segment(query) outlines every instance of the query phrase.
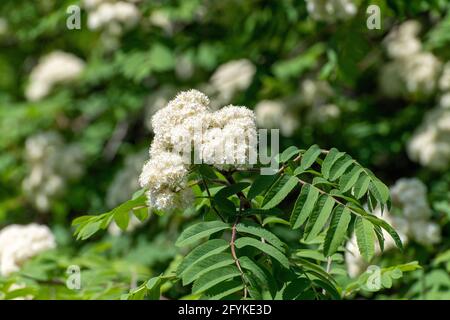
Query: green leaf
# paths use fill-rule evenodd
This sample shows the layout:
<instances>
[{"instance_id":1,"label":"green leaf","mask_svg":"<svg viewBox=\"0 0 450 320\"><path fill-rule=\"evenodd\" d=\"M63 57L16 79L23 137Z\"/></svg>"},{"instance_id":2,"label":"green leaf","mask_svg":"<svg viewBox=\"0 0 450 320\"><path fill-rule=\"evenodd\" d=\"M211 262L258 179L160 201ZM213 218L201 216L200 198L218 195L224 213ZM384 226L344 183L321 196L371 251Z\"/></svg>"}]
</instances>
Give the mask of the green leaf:
<instances>
[{"instance_id":1,"label":"green leaf","mask_svg":"<svg viewBox=\"0 0 450 320\"><path fill-rule=\"evenodd\" d=\"M272 67L272 71L278 79L286 80L292 77L298 78L302 73L309 69L313 68L318 64L319 58L325 51L325 47L322 43L318 43L308 48L305 52L303 52L287 60L280 60L275 63Z\"/></svg>"},{"instance_id":2,"label":"green leaf","mask_svg":"<svg viewBox=\"0 0 450 320\"><path fill-rule=\"evenodd\" d=\"M224 251L229 247L230 243L223 239L214 239L206 242L198 246L189 253L183 260L180 264L177 269L177 274L181 275L185 271L196 262L198 262L209 257L209 256L217 254Z\"/></svg>"},{"instance_id":3,"label":"green leaf","mask_svg":"<svg viewBox=\"0 0 450 320\"><path fill-rule=\"evenodd\" d=\"M230 253L217 253L219 254L212 255L205 258L197 261L187 269L185 271L182 276L183 285L186 285L194 281L203 275L211 271L234 263L234 261Z\"/></svg>"},{"instance_id":4,"label":"green leaf","mask_svg":"<svg viewBox=\"0 0 450 320\"><path fill-rule=\"evenodd\" d=\"M352 188L357 181L360 175L363 170L362 168L358 166L354 166L352 170L348 173L345 174L341 176L339 183L339 187L341 192L346 192Z\"/></svg>"},{"instance_id":5,"label":"green leaf","mask_svg":"<svg viewBox=\"0 0 450 320\"><path fill-rule=\"evenodd\" d=\"M238 183L228 186L225 187L219 190L214 197L214 198L219 197L223 198L227 198L243 190L251 184L247 182L238 182Z\"/></svg>"},{"instance_id":6,"label":"green leaf","mask_svg":"<svg viewBox=\"0 0 450 320\"><path fill-rule=\"evenodd\" d=\"M146 208L142 208L134 210L133 209L133 213L138 220L142 222L143 222L148 218L149 214L149 208L145 207Z\"/></svg>"},{"instance_id":7,"label":"green leaf","mask_svg":"<svg viewBox=\"0 0 450 320\"><path fill-rule=\"evenodd\" d=\"M277 260L280 264L286 268L289 268L289 262L286 256L281 252L274 247L270 245L257 240L253 238L245 237L243 237L236 240L235 244L237 248L241 248L247 246L251 246L267 254Z\"/></svg>"},{"instance_id":8,"label":"green leaf","mask_svg":"<svg viewBox=\"0 0 450 320\"><path fill-rule=\"evenodd\" d=\"M294 146L290 146L282 152L279 158L280 162L282 162L283 163L288 161L293 157L298 154L299 154L300 150L296 147Z\"/></svg>"},{"instance_id":9,"label":"green leaf","mask_svg":"<svg viewBox=\"0 0 450 320\"><path fill-rule=\"evenodd\" d=\"M294 205L290 220L293 229L296 229L303 225L303 224L312 212L315 204L319 196L319 189L308 184L303 186L303 187Z\"/></svg>"},{"instance_id":10,"label":"green leaf","mask_svg":"<svg viewBox=\"0 0 450 320\"><path fill-rule=\"evenodd\" d=\"M309 289L311 286L311 281L306 278L299 278L294 280L287 284L287 285L283 292L283 300L295 300L299 299L305 290Z\"/></svg>"},{"instance_id":11,"label":"green leaf","mask_svg":"<svg viewBox=\"0 0 450 320\"><path fill-rule=\"evenodd\" d=\"M160 298L161 293L160 292L161 282L161 278L159 275L158 277L154 277L147 281L146 286L148 292L147 294L150 300L159 300Z\"/></svg>"},{"instance_id":12,"label":"green leaf","mask_svg":"<svg viewBox=\"0 0 450 320\"><path fill-rule=\"evenodd\" d=\"M331 168L330 172L329 181L333 181L337 179L343 175L346 171L354 162L354 161L350 156L346 154L335 162Z\"/></svg>"},{"instance_id":13,"label":"green leaf","mask_svg":"<svg viewBox=\"0 0 450 320\"><path fill-rule=\"evenodd\" d=\"M369 187L370 181L370 177L365 174L361 174L354 186L353 194L357 200L361 198L366 194Z\"/></svg>"},{"instance_id":14,"label":"green leaf","mask_svg":"<svg viewBox=\"0 0 450 320\"><path fill-rule=\"evenodd\" d=\"M389 189L387 186L377 179L372 179L372 180L369 185L369 189L375 197L379 203L380 202L382 204L386 204L390 198L390 194Z\"/></svg>"},{"instance_id":15,"label":"green leaf","mask_svg":"<svg viewBox=\"0 0 450 320\"><path fill-rule=\"evenodd\" d=\"M197 241L208 236L215 233L226 229L230 229L229 225L223 222L219 221L211 221L209 222L201 222L189 227L185 230L181 234L175 244L176 246L181 247L193 244Z\"/></svg>"},{"instance_id":16,"label":"green leaf","mask_svg":"<svg viewBox=\"0 0 450 320\"><path fill-rule=\"evenodd\" d=\"M244 285L241 281L231 280L232 281L228 281L220 283L216 285L212 288L207 291L207 298L210 300L220 300L232 294L244 289Z\"/></svg>"},{"instance_id":17,"label":"green leaf","mask_svg":"<svg viewBox=\"0 0 450 320\"><path fill-rule=\"evenodd\" d=\"M290 223L287 221L281 218L273 216L268 216L270 217L265 218L262 223L262 226L264 226L268 224L282 224L290 226Z\"/></svg>"},{"instance_id":18,"label":"green leaf","mask_svg":"<svg viewBox=\"0 0 450 320\"><path fill-rule=\"evenodd\" d=\"M382 228L391 236L395 243L398 248L402 250L403 249L403 245L400 237L393 227L391 226L385 221L373 215L365 213L364 218L368 220L374 224L379 226Z\"/></svg>"},{"instance_id":19,"label":"green leaf","mask_svg":"<svg viewBox=\"0 0 450 320\"><path fill-rule=\"evenodd\" d=\"M329 256L333 255L338 249L344 240L346 235L348 226L351 220L351 216L350 211L347 207L338 205L340 206L336 206L333 212L332 217L329 228L326 235L324 245L324 255Z\"/></svg>"},{"instance_id":20,"label":"green leaf","mask_svg":"<svg viewBox=\"0 0 450 320\"><path fill-rule=\"evenodd\" d=\"M214 270L202 276L194 282L192 289L192 293L194 294L203 292L212 287L224 281L231 279L235 277L240 276L240 272L236 266L226 266L221 268Z\"/></svg>"},{"instance_id":21,"label":"green leaf","mask_svg":"<svg viewBox=\"0 0 450 320\"><path fill-rule=\"evenodd\" d=\"M77 238L82 239L80 240L85 240L89 238L101 229L101 225L102 221L93 221L95 222L90 222L82 228L82 229L78 234Z\"/></svg>"},{"instance_id":22,"label":"green leaf","mask_svg":"<svg viewBox=\"0 0 450 320\"><path fill-rule=\"evenodd\" d=\"M269 286L269 282L267 278L267 275L260 266L258 266L256 262L255 262L247 256L242 256L244 257L239 257L239 261L242 268L249 271L254 275L258 282L261 287L267 287Z\"/></svg>"},{"instance_id":23,"label":"green leaf","mask_svg":"<svg viewBox=\"0 0 450 320\"><path fill-rule=\"evenodd\" d=\"M269 188L278 177L277 175L259 175L252 184L248 192L247 197L250 200L261 194L268 188Z\"/></svg>"},{"instance_id":24,"label":"green leaf","mask_svg":"<svg viewBox=\"0 0 450 320\"><path fill-rule=\"evenodd\" d=\"M252 234L252 235L263 238L266 241L271 244L279 250L284 252L284 243L275 235L269 231L263 228L242 223L241 223L236 226L237 233L238 232Z\"/></svg>"},{"instance_id":25,"label":"green leaf","mask_svg":"<svg viewBox=\"0 0 450 320\"><path fill-rule=\"evenodd\" d=\"M327 281L325 281L321 279L314 279L313 282L314 283L318 285L321 288L325 289L326 292L330 295L332 299L337 300L341 300L341 297L338 290L337 291L336 287Z\"/></svg>"},{"instance_id":26,"label":"green leaf","mask_svg":"<svg viewBox=\"0 0 450 320\"><path fill-rule=\"evenodd\" d=\"M115 213L114 215L114 219L117 225L122 231L126 231L127 228L129 223L130 217L129 212L121 211Z\"/></svg>"},{"instance_id":27,"label":"green leaf","mask_svg":"<svg viewBox=\"0 0 450 320\"><path fill-rule=\"evenodd\" d=\"M149 53L149 59L152 63L152 69L158 72L161 72L171 70L175 65L175 58L171 50L165 46L157 42L152 48Z\"/></svg>"},{"instance_id":28,"label":"green leaf","mask_svg":"<svg viewBox=\"0 0 450 320\"><path fill-rule=\"evenodd\" d=\"M321 171L324 178L328 180L331 168L335 162L345 155L345 152L339 152L336 148L332 148L328 153L323 161Z\"/></svg>"},{"instance_id":29,"label":"green leaf","mask_svg":"<svg viewBox=\"0 0 450 320\"><path fill-rule=\"evenodd\" d=\"M205 164L199 164L197 168L200 174L204 177L210 179L217 179L218 177L215 170L210 166Z\"/></svg>"},{"instance_id":30,"label":"green leaf","mask_svg":"<svg viewBox=\"0 0 450 320\"><path fill-rule=\"evenodd\" d=\"M298 178L293 176L289 176L285 183L281 186L273 197L266 201L266 198L264 199L262 209L266 209L264 210L270 209L274 207L284 200L289 193L293 190L299 181L299 179Z\"/></svg>"},{"instance_id":31,"label":"green leaf","mask_svg":"<svg viewBox=\"0 0 450 320\"><path fill-rule=\"evenodd\" d=\"M357 217L355 221L355 231L358 247L362 257L368 262L371 260L374 254L374 229L372 223L365 219L361 217Z\"/></svg>"},{"instance_id":32,"label":"green leaf","mask_svg":"<svg viewBox=\"0 0 450 320\"><path fill-rule=\"evenodd\" d=\"M313 164L319 156L321 154L321 150L318 145L315 144L310 147L302 156L300 168L301 166L302 170L306 170L313 165Z\"/></svg>"},{"instance_id":33,"label":"green leaf","mask_svg":"<svg viewBox=\"0 0 450 320\"><path fill-rule=\"evenodd\" d=\"M322 195L318 202L318 205L316 211L319 214L314 215L309 219L308 224L311 226L307 232L306 242L311 240L315 238L319 233L325 225L331 213L336 202L333 198L327 195Z\"/></svg>"}]
</instances>

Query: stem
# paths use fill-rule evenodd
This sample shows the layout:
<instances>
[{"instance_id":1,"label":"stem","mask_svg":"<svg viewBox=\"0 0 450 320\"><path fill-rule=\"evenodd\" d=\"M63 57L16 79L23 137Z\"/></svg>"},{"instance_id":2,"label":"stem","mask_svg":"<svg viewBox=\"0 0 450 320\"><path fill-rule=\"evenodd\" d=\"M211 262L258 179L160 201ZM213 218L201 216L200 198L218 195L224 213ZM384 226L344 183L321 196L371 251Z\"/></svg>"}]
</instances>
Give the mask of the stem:
<instances>
[{"instance_id":1,"label":"stem","mask_svg":"<svg viewBox=\"0 0 450 320\"><path fill-rule=\"evenodd\" d=\"M237 217L235 222L232 227L232 234L230 244L232 257L240 273L242 281L244 285L244 299L247 298L248 291L244 273L242 269L238 258L236 254L235 246L236 234L236 226L239 222L239 217Z\"/></svg>"}]
</instances>

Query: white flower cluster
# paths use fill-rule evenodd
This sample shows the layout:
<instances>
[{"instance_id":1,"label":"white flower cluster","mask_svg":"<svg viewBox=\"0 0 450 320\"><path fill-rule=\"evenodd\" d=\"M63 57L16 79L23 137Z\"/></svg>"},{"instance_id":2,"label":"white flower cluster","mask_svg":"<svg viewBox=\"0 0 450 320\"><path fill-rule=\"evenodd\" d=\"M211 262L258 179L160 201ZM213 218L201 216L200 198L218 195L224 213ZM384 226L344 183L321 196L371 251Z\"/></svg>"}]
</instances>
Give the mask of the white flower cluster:
<instances>
[{"instance_id":1,"label":"white flower cluster","mask_svg":"<svg viewBox=\"0 0 450 320\"><path fill-rule=\"evenodd\" d=\"M448 168L450 164L450 108L436 107L427 113L421 125L416 130L414 134L408 143L407 148L408 155L412 160L417 162L426 167L436 170L444 170Z\"/></svg>"},{"instance_id":2,"label":"white flower cluster","mask_svg":"<svg viewBox=\"0 0 450 320\"><path fill-rule=\"evenodd\" d=\"M134 154L127 157L124 164L123 169L118 172L115 176L113 180L108 189L106 197L106 204L109 208L113 208L118 205L130 199L133 194L139 189L139 183L138 179L142 168L142 163L146 161L148 157L147 152L145 151Z\"/></svg>"},{"instance_id":3,"label":"white flower cluster","mask_svg":"<svg viewBox=\"0 0 450 320\"><path fill-rule=\"evenodd\" d=\"M54 248L56 245L53 234L47 226L46 226L33 223L28 225L11 225L4 228L0 231L0 274L5 277L15 272L19 271L24 262L44 251Z\"/></svg>"},{"instance_id":4,"label":"white flower cluster","mask_svg":"<svg viewBox=\"0 0 450 320\"><path fill-rule=\"evenodd\" d=\"M121 35L124 30L127 30L135 26L140 21L140 13L136 4L137 1L124 0L120 1L108 0L84 0L84 6L88 11L88 16L87 25L90 30L97 30L102 29L111 35Z\"/></svg>"},{"instance_id":5,"label":"white flower cluster","mask_svg":"<svg viewBox=\"0 0 450 320\"><path fill-rule=\"evenodd\" d=\"M219 66L210 79L211 85L214 91L218 94L218 99L223 103L229 103L233 97L237 92L246 90L250 85L256 72L256 68L248 59L241 59L239 60L233 60Z\"/></svg>"},{"instance_id":6,"label":"white flower cluster","mask_svg":"<svg viewBox=\"0 0 450 320\"><path fill-rule=\"evenodd\" d=\"M382 67L380 74L380 88L384 95L391 97L426 95L433 93L437 87L438 78L442 65L440 61L430 52L423 51L421 42L418 37L421 27L417 21L410 20L405 22L391 31L385 39L386 53L392 60Z\"/></svg>"},{"instance_id":7,"label":"white flower cluster","mask_svg":"<svg viewBox=\"0 0 450 320\"><path fill-rule=\"evenodd\" d=\"M254 112L244 107L228 106L216 112L211 112L208 97L199 91L191 90L180 93L163 108L152 117L152 125L155 136L150 149L150 159L144 166L139 180L141 186L149 189L147 193L149 206L161 210L170 210L175 208L186 207L192 199L190 189L186 188L186 180L193 153L197 163L204 163L213 165L220 169L247 167L250 157L256 156L256 141L257 137Z\"/></svg>"},{"instance_id":8,"label":"white flower cluster","mask_svg":"<svg viewBox=\"0 0 450 320\"><path fill-rule=\"evenodd\" d=\"M54 132L41 133L30 137L26 140L25 148L26 159L30 167L29 175L24 180L22 185L26 195L37 210L44 212L49 210L52 201L62 195L65 191L67 181L79 177L83 172L82 162L84 158L79 148L74 145L65 146L61 136Z\"/></svg>"},{"instance_id":9,"label":"white flower cluster","mask_svg":"<svg viewBox=\"0 0 450 320\"><path fill-rule=\"evenodd\" d=\"M353 17L357 12L357 6L353 0L306 0L307 8L309 15L315 20L319 21L334 22L338 20L347 20Z\"/></svg>"},{"instance_id":10,"label":"white flower cluster","mask_svg":"<svg viewBox=\"0 0 450 320\"><path fill-rule=\"evenodd\" d=\"M325 123L328 121L338 118L340 115L340 111L339 107L332 103L330 101L334 94L333 90L327 82L308 79L303 81L301 85L301 99L303 104L309 109L306 116L307 123Z\"/></svg>"},{"instance_id":11,"label":"white flower cluster","mask_svg":"<svg viewBox=\"0 0 450 320\"><path fill-rule=\"evenodd\" d=\"M375 209L374 214L389 223L396 230L404 244L410 239L414 240L424 245L431 245L440 242L440 230L439 225L429 220L431 215L431 211L426 198L427 190L425 185L419 180L415 178L402 178L397 181L390 191L394 210L400 211L400 214L393 214L385 210L382 216L380 208ZM348 272L351 277L355 277L364 272L369 265L361 256L357 245L356 236L353 234L352 238L347 242L345 256L346 263ZM385 251L394 248L395 244L392 238L383 229L383 233L385 240ZM375 249L375 255L381 254L381 250L377 242Z\"/></svg>"},{"instance_id":12,"label":"white flower cluster","mask_svg":"<svg viewBox=\"0 0 450 320\"><path fill-rule=\"evenodd\" d=\"M391 189L391 196L394 207L400 208L402 213L401 217L398 218L403 220L403 225L406 226L405 230L409 238L413 239L419 243L426 245L436 244L441 241L439 225L430 220L432 213L431 209L428 204L427 197L427 188L418 178L402 178L397 181L395 185Z\"/></svg>"},{"instance_id":13,"label":"white flower cluster","mask_svg":"<svg viewBox=\"0 0 450 320\"><path fill-rule=\"evenodd\" d=\"M288 137L292 136L300 124L297 116L289 110L289 108L286 104L281 101L269 100L263 100L256 105L254 109L256 117L256 121L259 127L269 129L277 129L279 128L282 135Z\"/></svg>"},{"instance_id":14,"label":"white flower cluster","mask_svg":"<svg viewBox=\"0 0 450 320\"><path fill-rule=\"evenodd\" d=\"M37 101L47 96L55 85L72 81L79 77L85 66L84 61L72 54L60 51L55 51L41 58L37 66L35 66L30 75L29 84L26 89L25 95L28 100L33 101Z\"/></svg>"},{"instance_id":15,"label":"white flower cluster","mask_svg":"<svg viewBox=\"0 0 450 320\"><path fill-rule=\"evenodd\" d=\"M152 118L155 113L167 105L170 99L176 92L174 88L170 86L164 86L159 89L148 96L146 100L145 115L145 125L147 129L151 132L153 131L151 121Z\"/></svg>"}]
</instances>

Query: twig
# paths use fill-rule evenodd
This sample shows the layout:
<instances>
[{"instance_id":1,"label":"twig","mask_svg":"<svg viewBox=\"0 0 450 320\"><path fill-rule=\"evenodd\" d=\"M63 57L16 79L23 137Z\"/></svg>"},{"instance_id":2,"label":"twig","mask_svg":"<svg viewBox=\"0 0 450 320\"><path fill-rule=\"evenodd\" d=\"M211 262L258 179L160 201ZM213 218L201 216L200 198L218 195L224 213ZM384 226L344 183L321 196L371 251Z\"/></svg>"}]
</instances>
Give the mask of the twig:
<instances>
[{"instance_id":1,"label":"twig","mask_svg":"<svg viewBox=\"0 0 450 320\"><path fill-rule=\"evenodd\" d=\"M240 273L242 281L244 285L244 299L247 298L248 291L244 273L242 269L238 258L236 254L235 248L236 232L236 226L239 222L239 218L238 216L235 222L232 227L232 234L230 243L231 253L234 261Z\"/></svg>"}]
</instances>

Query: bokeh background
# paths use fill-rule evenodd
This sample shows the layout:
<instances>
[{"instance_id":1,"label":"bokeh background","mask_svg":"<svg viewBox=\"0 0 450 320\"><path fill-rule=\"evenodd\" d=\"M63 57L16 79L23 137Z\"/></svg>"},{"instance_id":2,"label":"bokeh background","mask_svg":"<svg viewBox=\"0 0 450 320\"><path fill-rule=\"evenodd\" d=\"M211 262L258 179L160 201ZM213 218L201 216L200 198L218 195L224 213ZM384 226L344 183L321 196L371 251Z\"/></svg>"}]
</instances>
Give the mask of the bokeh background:
<instances>
[{"instance_id":1,"label":"bokeh background","mask_svg":"<svg viewBox=\"0 0 450 320\"><path fill-rule=\"evenodd\" d=\"M447 0L315 0L243 1L185 0L181 1L135 0L88 0L74 1L52 0L2 0L0 4L0 230L0 298L73 299L117 299L149 276L170 270L182 254L173 245L183 222L196 214L194 210L162 217L151 216L146 223L132 222L128 232L122 232L114 225L88 242L74 241L70 222L82 214L106 212L131 197L139 187L137 181L152 138L151 115L168 102L178 91L194 88L208 94L215 109L230 104L247 106L255 111L258 125L263 128L280 128L282 149L292 145L304 148L316 143L323 148L335 147L350 154L391 186L394 207L388 219L398 229L406 244L405 252L392 249L375 259L374 264L382 266L417 261L422 267L378 292L359 291L346 298L395 299L450 299L450 192L450 40L450 5ZM345 282L357 277L365 268L350 243L335 276ZM66 287L67 268L72 265L80 266L84 285L79 291ZM365 12L371 4L379 7L380 29L369 29L367 23L372 14ZM188 293L184 288L167 286L162 289L169 298L180 298ZM33 247L25 245L15 224L26 225ZM77 7L66 10L71 4L80 7L80 29L67 27L76 22Z\"/></svg>"}]
</instances>

